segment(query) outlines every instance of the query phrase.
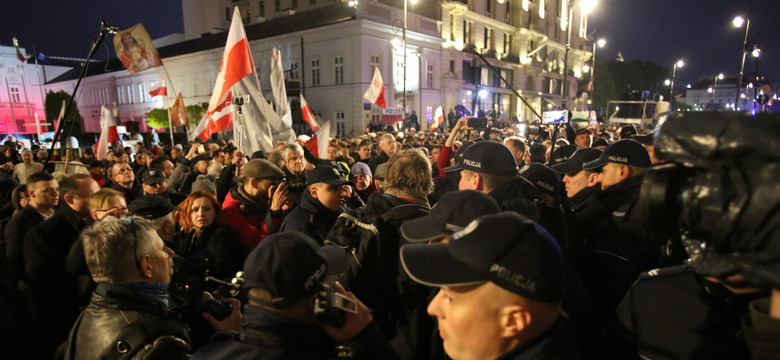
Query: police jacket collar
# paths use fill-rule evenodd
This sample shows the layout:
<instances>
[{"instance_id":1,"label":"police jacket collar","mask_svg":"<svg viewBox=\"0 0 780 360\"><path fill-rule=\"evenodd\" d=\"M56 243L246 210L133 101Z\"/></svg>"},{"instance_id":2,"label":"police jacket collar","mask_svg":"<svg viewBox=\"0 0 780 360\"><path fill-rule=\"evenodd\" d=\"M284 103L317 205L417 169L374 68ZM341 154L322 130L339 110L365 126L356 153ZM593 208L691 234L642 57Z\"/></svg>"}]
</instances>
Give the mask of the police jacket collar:
<instances>
[{"instance_id":1,"label":"police jacket collar","mask_svg":"<svg viewBox=\"0 0 780 360\"><path fill-rule=\"evenodd\" d=\"M561 314L555 324L543 334L531 340L519 345L510 351L498 357L496 360L520 360L553 359L572 359L577 358L578 351L573 339L566 315Z\"/></svg>"},{"instance_id":2,"label":"police jacket collar","mask_svg":"<svg viewBox=\"0 0 780 360\"><path fill-rule=\"evenodd\" d=\"M633 204L638 201L643 175L639 175L630 177L618 183L607 188L600 193L599 197L608 209L613 210L625 204Z\"/></svg>"},{"instance_id":3,"label":"police jacket collar","mask_svg":"<svg viewBox=\"0 0 780 360\"><path fill-rule=\"evenodd\" d=\"M600 184L585 188L580 191L573 197L569 199L571 206L571 210L576 211L577 208L581 206L592 196L597 196L601 191Z\"/></svg>"}]
</instances>

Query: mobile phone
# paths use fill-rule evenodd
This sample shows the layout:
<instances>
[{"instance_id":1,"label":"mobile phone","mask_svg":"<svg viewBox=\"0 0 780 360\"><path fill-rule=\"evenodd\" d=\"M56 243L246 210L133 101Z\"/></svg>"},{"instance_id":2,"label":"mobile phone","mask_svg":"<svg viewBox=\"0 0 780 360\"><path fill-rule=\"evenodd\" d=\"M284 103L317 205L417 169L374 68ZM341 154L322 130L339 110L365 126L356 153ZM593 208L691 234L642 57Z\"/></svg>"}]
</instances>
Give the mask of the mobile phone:
<instances>
[{"instance_id":1,"label":"mobile phone","mask_svg":"<svg viewBox=\"0 0 780 360\"><path fill-rule=\"evenodd\" d=\"M487 127L487 123L488 119L485 117L474 117L467 120L467 126L473 129L483 129Z\"/></svg>"}]
</instances>

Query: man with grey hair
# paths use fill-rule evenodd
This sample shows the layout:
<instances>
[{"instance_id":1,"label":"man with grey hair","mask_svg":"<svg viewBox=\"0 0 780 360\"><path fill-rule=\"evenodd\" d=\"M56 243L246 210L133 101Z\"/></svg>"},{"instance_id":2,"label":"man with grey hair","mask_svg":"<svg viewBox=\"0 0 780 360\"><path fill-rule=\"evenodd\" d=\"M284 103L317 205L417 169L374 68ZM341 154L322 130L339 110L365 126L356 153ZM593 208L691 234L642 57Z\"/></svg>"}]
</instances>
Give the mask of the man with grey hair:
<instances>
[{"instance_id":1,"label":"man with grey hair","mask_svg":"<svg viewBox=\"0 0 780 360\"><path fill-rule=\"evenodd\" d=\"M372 173L375 173L378 166L389 161L390 157L395 153L396 149L396 142L395 137L391 134L384 134L379 138L378 146L381 151L378 155L369 159L367 163Z\"/></svg>"},{"instance_id":2,"label":"man with grey hair","mask_svg":"<svg viewBox=\"0 0 780 360\"><path fill-rule=\"evenodd\" d=\"M151 222L141 219L119 219L107 217L82 233L85 255L90 274L98 284L88 305L74 325L67 343L65 359L87 360L109 358L174 359L186 358L191 349L188 328L170 311L172 304L167 290L173 271L173 251L165 245ZM211 322L217 330L238 330L241 322L240 302L231 298L232 312L225 320Z\"/></svg>"},{"instance_id":3,"label":"man with grey hair","mask_svg":"<svg viewBox=\"0 0 780 360\"><path fill-rule=\"evenodd\" d=\"M28 149L24 149L21 154L22 163L16 164L13 171L13 177L21 184L26 184L27 177L32 174L43 171L43 165L38 162L34 162L34 158L32 152Z\"/></svg>"}]
</instances>

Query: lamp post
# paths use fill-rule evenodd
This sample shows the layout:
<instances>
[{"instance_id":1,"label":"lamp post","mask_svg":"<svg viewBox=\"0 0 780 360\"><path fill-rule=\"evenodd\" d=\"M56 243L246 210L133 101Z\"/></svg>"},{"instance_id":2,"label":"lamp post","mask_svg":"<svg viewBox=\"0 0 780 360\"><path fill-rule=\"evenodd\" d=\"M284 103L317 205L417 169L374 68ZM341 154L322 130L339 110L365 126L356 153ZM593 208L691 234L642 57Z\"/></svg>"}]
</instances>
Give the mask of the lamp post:
<instances>
[{"instance_id":1,"label":"lamp post","mask_svg":"<svg viewBox=\"0 0 780 360\"><path fill-rule=\"evenodd\" d=\"M714 101L716 90L717 92L717 86L718 80L722 80L724 78L724 74L723 73L719 73L719 74L715 76L714 80L714 84L711 94L712 92L712 101Z\"/></svg>"},{"instance_id":2,"label":"lamp post","mask_svg":"<svg viewBox=\"0 0 780 360\"><path fill-rule=\"evenodd\" d=\"M761 49L756 46L755 45L752 51L752 55L755 59L755 80L753 88L754 88L753 107L753 114L755 114L757 106L757 95L759 84L758 64L759 58L761 54Z\"/></svg>"},{"instance_id":3,"label":"lamp post","mask_svg":"<svg viewBox=\"0 0 780 360\"><path fill-rule=\"evenodd\" d=\"M674 64L673 68L673 72L672 77L670 83L670 109L673 109L674 103L674 84L676 75L676 71L679 66L680 68L684 66L684 64L683 60L679 60Z\"/></svg>"},{"instance_id":4,"label":"lamp post","mask_svg":"<svg viewBox=\"0 0 780 360\"><path fill-rule=\"evenodd\" d=\"M732 22L735 27L740 27L745 23L745 34L743 44L743 50L742 54L741 65L738 79L737 88L738 89L741 89L742 85L744 69L746 57L748 50L748 38L750 23L750 13L752 10L751 8L748 12L748 16L746 20L741 16L736 16ZM738 90L735 99L735 109L739 109L737 106L740 98L739 93L740 91Z\"/></svg>"},{"instance_id":5,"label":"lamp post","mask_svg":"<svg viewBox=\"0 0 780 360\"><path fill-rule=\"evenodd\" d=\"M605 39L601 38L593 43L592 54L592 64L590 70L590 79L588 88L591 94L595 97L594 84L595 63L596 59L596 54L597 44L599 48L604 47L606 43Z\"/></svg>"},{"instance_id":6,"label":"lamp post","mask_svg":"<svg viewBox=\"0 0 780 360\"><path fill-rule=\"evenodd\" d=\"M566 110L567 99L569 91L569 81L568 77L569 59L569 54L571 46L571 27L574 5L574 0L569 0L568 5L568 14L566 27L567 31L567 41L565 49L563 76L564 80L563 85L562 108ZM579 4L581 8L581 16L589 14L596 5L596 0L580 0Z\"/></svg>"}]
</instances>

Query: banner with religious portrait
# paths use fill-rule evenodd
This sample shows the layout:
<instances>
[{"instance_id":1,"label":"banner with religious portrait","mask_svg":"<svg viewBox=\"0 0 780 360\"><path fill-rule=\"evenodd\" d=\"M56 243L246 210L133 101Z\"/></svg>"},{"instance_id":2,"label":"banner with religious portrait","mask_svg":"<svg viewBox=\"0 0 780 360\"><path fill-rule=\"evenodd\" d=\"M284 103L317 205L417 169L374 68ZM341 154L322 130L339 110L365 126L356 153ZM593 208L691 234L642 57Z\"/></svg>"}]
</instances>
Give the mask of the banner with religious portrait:
<instances>
[{"instance_id":1,"label":"banner with religious portrait","mask_svg":"<svg viewBox=\"0 0 780 360\"><path fill-rule=\"evenodd\" d=\"M142 24L140 23L128 29L120 31L114 36L114 45L117 56L125 67L131 74L162 65L162 61L149 35Z\"/></svg>"}]
</instances>

